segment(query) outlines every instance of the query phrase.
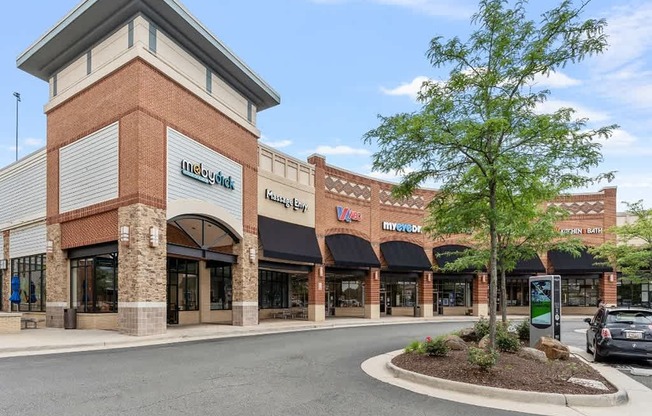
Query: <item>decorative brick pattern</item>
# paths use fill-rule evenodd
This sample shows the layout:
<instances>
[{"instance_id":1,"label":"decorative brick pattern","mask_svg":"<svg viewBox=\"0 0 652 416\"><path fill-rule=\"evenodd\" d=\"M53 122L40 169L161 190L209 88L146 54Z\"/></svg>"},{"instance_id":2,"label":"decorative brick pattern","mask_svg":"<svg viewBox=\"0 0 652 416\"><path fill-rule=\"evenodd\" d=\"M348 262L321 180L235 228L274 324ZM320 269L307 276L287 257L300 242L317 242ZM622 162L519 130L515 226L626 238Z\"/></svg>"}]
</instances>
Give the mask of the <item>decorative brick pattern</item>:
<instances>
[{"instance_id":1,"label":"decorative brick pattern","mask_svg":"<svg viewBox=\"0 0 652 416\"><path fill-rule=\"evenodd\" d=\"M603 201L584 201L582 202L555 202L548 204L550 205L559 207L566 210L572 215L595 215L604 214L605 205Z\"/></svg>"},{"instance_id":2,"label":"decorative brick pattern","mask_svg":"<svg viewBox=\"0 0 652 416\"><path fill-rule=\"evenodd\" d=\"M387 205L389 206L407 208L423 210L426 205L425 198L420 195L414 195L398 200L394 199L391 194L391 190L380 190L379 200L381 204Z\"/></svg>"},{"instance_id":3,"label":"decorative brick pattern","mask_svg":"<svg viewBox=\"0 0 652 416\"><path fill-rule=\"evenodd\" d=\"M345 179L329 175L326 175L325 180L325 189L329 192L348 197L367 201L371 201L371 188L368 186L349 181Z\"/></svg>"}]
</instances>

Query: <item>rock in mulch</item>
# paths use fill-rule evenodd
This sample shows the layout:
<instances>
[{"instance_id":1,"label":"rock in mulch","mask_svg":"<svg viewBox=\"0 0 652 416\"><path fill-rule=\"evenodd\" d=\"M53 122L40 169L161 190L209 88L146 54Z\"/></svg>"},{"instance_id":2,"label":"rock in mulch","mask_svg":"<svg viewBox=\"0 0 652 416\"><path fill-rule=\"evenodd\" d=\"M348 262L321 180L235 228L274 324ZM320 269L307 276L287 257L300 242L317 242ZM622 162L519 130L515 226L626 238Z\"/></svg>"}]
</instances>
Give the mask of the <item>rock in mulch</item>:
<instances>
[{"instance_id":1,"label":"rock in mulch","mask_svg":"<svg viewBox=\"0 0 652 416\"><path fill-rule=\"evenodd\" d=\"M464 328L458 331L459 336L463 341L467 342L471 342L476 341L476 334L474 328Z\"/></svg>"},{"instance_id":2,"label":"rock in mulch","mask_svg":"<svg viewBox=\"0 0 652 416\"><path fill-rule=\"evenodd\" d=\"M486 335L479 341L478 346L478 347L482 349L486 349L489 347L490 343L490 339L489 335Z\"/></svg>"},{"instance_id":3,"label":"rock in mulch","mask_svg":"<svg viewBox=\"0 0 652 416\"><path fill-rule=\"evenodd\" d=\"M599 390L609 391L609 388L603 383L599 381L587 379L571 377L567 381L571 383Z\"/></svg>"},{"instance_id":4,"label":"rock in mulch","mask_svg":"<svg viewBox=\"0 0 652 416\"><path fill-rule=\"evenodd\" d=\"M541 337L537 343L536 342L535 348L542 351L546 354L547 358L553 360L565 360L569 359L570 355L569 348L558 340L548 337Z\"/></svg>"},{"instance_id":5,"label":"rock in mulch","mask_svg":"<svg viewBox=\"0 0 652 416\"><path fill-rule=\"evenodd\" d=\"M526 347L522 347L517 354L518 356L526 359L538 361L543 363L547 363L548 359L546 355L543 351L538 350L534 348Z\"/></svg>"},{"instance_id":6,"label":"rock in mulch","mask_svg":"<svg viewBox=\"0 0 652 416\"><path fill-rule=\"evenodd\" d=\"M462 338L456 335L450 334L445 336L445 344L452 350L466 350L469 348L468 347Z\"/></svg>"}]
</instances>

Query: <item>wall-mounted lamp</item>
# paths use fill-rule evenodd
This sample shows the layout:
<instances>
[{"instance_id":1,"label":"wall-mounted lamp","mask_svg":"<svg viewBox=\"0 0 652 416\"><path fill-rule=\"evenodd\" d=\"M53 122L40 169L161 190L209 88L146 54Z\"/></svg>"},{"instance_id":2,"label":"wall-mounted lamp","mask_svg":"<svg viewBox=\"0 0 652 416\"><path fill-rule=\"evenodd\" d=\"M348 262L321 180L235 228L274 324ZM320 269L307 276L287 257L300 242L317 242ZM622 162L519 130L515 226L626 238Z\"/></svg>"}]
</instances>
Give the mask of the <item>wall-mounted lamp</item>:
<instances>
[{"instance_id":1,"label":"wall-mounted lamp","mask_svg":"<svg viewBox=\"0 0 652 416\"><path fill-rule=\"evenodd\" d=\"M159 245L159 231L158 227L152 226L149 230L149 241L150 247L158 247Z\"/></svg>"},{"instance_id":2,"label":"wall-mounted lamp","mask_svg":"<svg viewBox=\"0 0 652 416\"><path fill-rule=\"evenodd\" d=\"M323 277L324 275L324 267L322 266L318 266L318 275L319 277Z\"/></svg>"},{"instance_id":3,"label":"wall-mounted lamp","mask_svg":"<svg viewBox=\"0 0 652 416\"><path fill-rule=\"evenodd\" d=\"M608 278L609 280L609 282L613 283L615 281L615 277L613 273L611 273Z\"/></svg>"},{"instance_id":4,"label":"wall-mounted lamp","mask_svg":"<svg viewBox=\"0 0 652 416\"><path fill-rule=\"evenodd\" d=\"M487 281L487 276L486 274L482 274L481 277L481 279L482 283L486 283Z\"/></svg>"},{"instance_id":5,"label":"wall-mounted lamp","mask_svg":"<svg viewBox=\"0 0 652 416\"><path fill-rule=\"evenodd\" d=\"M47 254L53 253L53 241L51 240L47 240L46 245L46 253L49 253Z\"/></svg>"},{"instance_id":6,"label":"wall-mounted lamp","mask_svg":"<svg viewBox=\"0 0 652 416\"><path fill-rule=\"evenodd\" d=\"M429 282L433 281L432 280L432 275L429 273L427 273L426 276L426 280Z\"/></svg>"},{"instance_id":7,"label":"wall-mounted lamp","mask_svg":"<svg viewBox=\"0 0 652 416\"><path fill-rule=\"evenodd\" d=\"M1 261L0 259L0 270L6 270L7 268L7 261L6 259L2 259Z\"/></svg>"},{"instance_id":8,"label":"wall-mounted lamp","mask_svg":"<svg viewBox=\"0 0 652 416\"><path fill-rule=\"evenodd\" d=\"M321 291L323 287L322 284L322 282L319 282L318 285L318 290Z\"/></svg>"},{"instance_id":9,"label":"wall-mounted lamp","mask_svg":"<svg viewBox=\"0 0 652 416\"><path fill-rule=\"evenodd\" d=\"M256 252L255 248L251 247L249 249L249 259L252 264L255 262Z\"/></svg>"},{"instance_id":10,"label":"wall-mounted lamp","mask_svg":"<svg viewBox=\"0 0 652 416\"><path fill-rule=\"evenodd\" d=\"M373 280L378 280L378 272L379 271L375 270L373 272Z\"/></svg>"},{"instance_id":11,"label":"wall-mounted lamp","mask_svg":"<svg viewBox=\"0 0 652 416\"><path fill-rule=\"evenodd\" d=\"M130 230L129 226L121 226L120 229L119 238L120 242L124 243L128 245L128 244L130 240Z\"/></svg>"}]
</instances>

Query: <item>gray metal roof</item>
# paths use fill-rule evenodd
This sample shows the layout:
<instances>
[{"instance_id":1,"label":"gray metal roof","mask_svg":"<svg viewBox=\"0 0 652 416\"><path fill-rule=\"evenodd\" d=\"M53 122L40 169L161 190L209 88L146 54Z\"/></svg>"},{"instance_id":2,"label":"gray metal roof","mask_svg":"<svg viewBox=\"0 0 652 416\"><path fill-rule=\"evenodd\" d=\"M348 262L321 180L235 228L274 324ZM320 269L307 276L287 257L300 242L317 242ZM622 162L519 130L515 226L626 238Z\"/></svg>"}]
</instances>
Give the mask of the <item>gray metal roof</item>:
<instances>
[{"instance_id":1,"label":"gray metal roof","mask_svg":"<svg viewBox=\"0 0 652 416\"><path fill-rule=\"evenodd\" d=\"M78 57L137 14L142 13L162 30L170 35L186 49L218 73L258 107L258 111L280 104L280 95L273 89L209 31L176 0L84 0L17 58L17 67L43 80L47 81L60 69Z\"/></svg>"}]
</instances>

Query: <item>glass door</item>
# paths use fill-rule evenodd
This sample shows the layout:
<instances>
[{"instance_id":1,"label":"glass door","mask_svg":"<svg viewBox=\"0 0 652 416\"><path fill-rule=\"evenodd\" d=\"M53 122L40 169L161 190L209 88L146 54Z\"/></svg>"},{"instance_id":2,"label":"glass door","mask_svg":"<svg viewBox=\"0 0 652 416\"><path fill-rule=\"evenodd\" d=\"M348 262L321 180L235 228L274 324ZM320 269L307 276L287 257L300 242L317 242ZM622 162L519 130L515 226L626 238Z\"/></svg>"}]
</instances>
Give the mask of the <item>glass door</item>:
<instances>
[{"instance_id":1,"label":"glass door","mask_svg":"<svg viewBox=\"0 0 652 416\"><path fill-rule=\"evenodd\" d=\"M382 316L386 315L386 292L381 290L379 299L380 309L380 315Z\"/></svg>"},{"instance_id":2,"label":"glass door","mask_svg":"<svg viewBox=\"0 0 652 416\"><path fill-rule=\"evenodd\" d=\"M168 269L167 294L167 324L171 325L174 324L178 324L179 320L178 295L178 273L171 273Z\"/></svg>"}]
</instances>

